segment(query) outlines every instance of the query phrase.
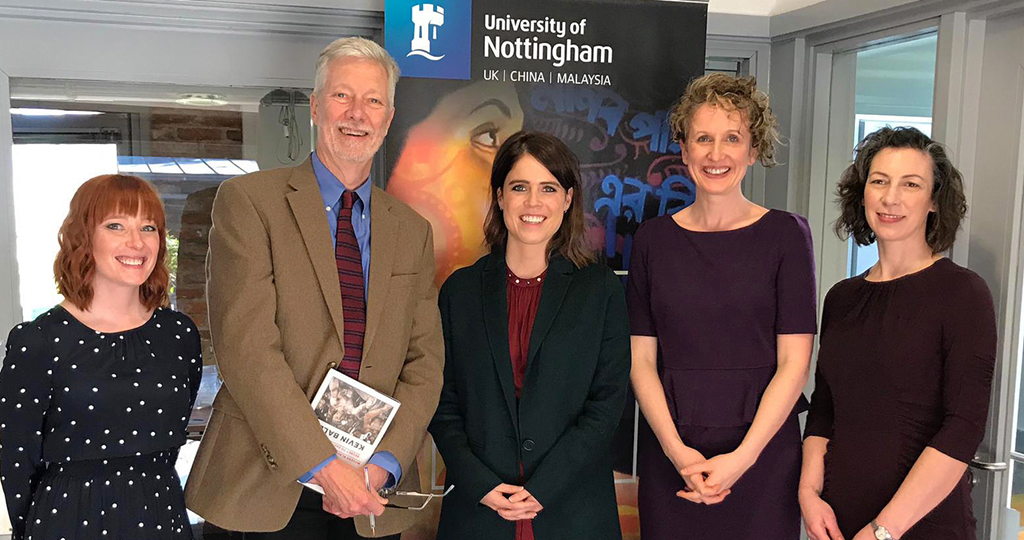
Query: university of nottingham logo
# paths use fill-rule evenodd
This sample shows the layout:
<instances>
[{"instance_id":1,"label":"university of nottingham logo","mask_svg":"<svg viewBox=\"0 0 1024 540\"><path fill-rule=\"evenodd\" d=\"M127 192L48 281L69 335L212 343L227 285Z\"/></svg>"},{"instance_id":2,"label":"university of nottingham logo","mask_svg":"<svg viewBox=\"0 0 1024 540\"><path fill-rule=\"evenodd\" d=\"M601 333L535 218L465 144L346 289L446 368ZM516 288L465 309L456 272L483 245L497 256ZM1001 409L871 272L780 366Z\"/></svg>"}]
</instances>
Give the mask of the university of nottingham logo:
<instances>
[{"instance_id":1,"label":"university of nottingham logo","mask_svg":"<svg viewBox=\"0 0 1024 540\"><path fill-rule=\"evenodd\" d=\"M420 0L385 0L385 47L398 63L403 76L442 79L470 79L471 48L472 0L435 0L429 4Z\"/></svg>"},{"instance_id":2,"label":"university of nottingham logo","mask_svg":"<svg viewBox=\"0 0 1024 540\"><path fill-rule=\"evenodd\" d=\"M433 30L433 39L437 39L437 27L444 25L444 11L443 7L430 4L421 4L412 7L412 22L414 26L414 36L411 42L411 49L407 56L417 55L432 61L439 61L446 55L435 56L431 54L431 38L430 31Z\"/></svg>"}]
</instances>

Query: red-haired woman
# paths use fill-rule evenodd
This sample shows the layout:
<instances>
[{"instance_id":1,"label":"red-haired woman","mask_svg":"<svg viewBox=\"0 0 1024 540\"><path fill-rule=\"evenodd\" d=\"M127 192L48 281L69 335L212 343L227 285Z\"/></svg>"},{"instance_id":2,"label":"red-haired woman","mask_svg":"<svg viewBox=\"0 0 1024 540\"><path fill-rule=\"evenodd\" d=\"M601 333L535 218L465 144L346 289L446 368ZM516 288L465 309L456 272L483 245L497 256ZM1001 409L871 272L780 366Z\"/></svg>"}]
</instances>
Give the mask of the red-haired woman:
<instances>
[{"instance_id":1,"label":"red-haired woman","mask_svg":"<svg viewBox=\"0 0 1024 540\"><path fill-rule=\"evenodd\" d=\"M58 236L60 248L53 267L58 290L66 300L32 321L20 324L10 332L0 379L0 473L13 528L13 539L108 538L189 539L191 535L179 479L173 467L179 448L185 441L187 421L201 380L201 346L197 328L187 316L163 307L168 304L168 272L164 264L166 252L164 211L156 190L140 178L121 175L103 175L83 183L74 196Z\"/></svg>"}]
</instances>

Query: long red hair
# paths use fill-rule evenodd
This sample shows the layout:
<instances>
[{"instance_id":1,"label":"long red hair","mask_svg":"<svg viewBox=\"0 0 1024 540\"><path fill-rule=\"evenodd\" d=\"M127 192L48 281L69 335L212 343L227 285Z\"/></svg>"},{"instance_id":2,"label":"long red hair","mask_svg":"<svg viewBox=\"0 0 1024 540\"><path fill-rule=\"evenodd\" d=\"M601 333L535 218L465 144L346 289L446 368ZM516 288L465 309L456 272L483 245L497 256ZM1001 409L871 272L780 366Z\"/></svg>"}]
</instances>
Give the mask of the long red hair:
<instances>
[{"instance_id":1,"label":"long red hair","mask_svg":"<svg viewBox=\"0 0 1024 540\"><path fill-rule=\"evenodd\" d=\"M160 240L159 249L155 266L148 278L139 288L140 301L148 310L168 305L169 272L165 264L166 254L166 222L163 204L157 191L147 181L135 176L116 174L96 176L81 185L71 200L69 212L58 232L59 251L54 262L54 277L59 293L81 310L88 310L93 298L92 282L96 269L92 241L96 227L111 215L120 214L132 216L140 214L156 223Z\"/></svg>"}]
</instances>

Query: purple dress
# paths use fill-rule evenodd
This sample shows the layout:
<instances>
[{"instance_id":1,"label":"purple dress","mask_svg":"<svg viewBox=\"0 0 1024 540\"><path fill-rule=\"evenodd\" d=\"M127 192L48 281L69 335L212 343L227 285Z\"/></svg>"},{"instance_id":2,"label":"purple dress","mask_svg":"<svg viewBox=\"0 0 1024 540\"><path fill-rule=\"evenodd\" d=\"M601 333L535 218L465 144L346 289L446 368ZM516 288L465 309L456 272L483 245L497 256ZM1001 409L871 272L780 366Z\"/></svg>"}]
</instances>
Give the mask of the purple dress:
<instances>
[{"instance_id":1,"label":"purple dress","mask_svg":"<svg viewBox=\"0 0 1024 540\"><path fill-rule=\"evenodd\" d=\"M927 446L964 463L970 462L985 433L997 344L996 323L992 297L982 277L944 257L923 270L885 282L866 281L865 274L836 283L825 298L815 388L804 434L829 439L824 461L823 499L832 506L842 534L850 539L887 505ZM976 539L969 472L965 472L949 495L934 509L904 534L901 540L972 540Z\"/></svg>"},{"instance_id":2,"label":"purple dress","mask_svg":"<svg viewBox=\"0 0 1024 540\"><path fill-rule=\"evenodd\" d=\"M761 396L777 370L776 335L816 333L816 310L812 240L806 219L786 211L770 210L752 225L729 231L697 232L679 227L669 215L646 222L635 234L627 290L631 334L658 337L658 371L673 419L683 442L709 458L737 449L754 418ZM640 528L643 540L677 539L681 531L692 531L705 538L757 538L761 540L794 540L799 537L800 519L797 491L802 452L797 413L807 408L803 397L756 462L732 488L732 492L720 505L695 504L674 495L686 485L664 453L649 427L640 431L638 463Z\"/></svg>"}]
</instances>

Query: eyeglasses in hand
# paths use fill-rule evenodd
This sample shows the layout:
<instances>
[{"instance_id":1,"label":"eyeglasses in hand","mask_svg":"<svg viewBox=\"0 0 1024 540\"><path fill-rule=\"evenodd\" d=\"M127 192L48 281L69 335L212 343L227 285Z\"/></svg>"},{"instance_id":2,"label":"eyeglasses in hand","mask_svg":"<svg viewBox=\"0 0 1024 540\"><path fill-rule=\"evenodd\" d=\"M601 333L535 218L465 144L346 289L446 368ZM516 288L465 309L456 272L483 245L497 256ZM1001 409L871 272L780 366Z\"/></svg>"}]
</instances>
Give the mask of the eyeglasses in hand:
<instances>
[{"instance_id":1,"label":"eyeglasses in hand","mask_svg":"<svg viewBox=\"0 0 1024 540\"><path fill-rule=\"evenodd\" d=\"M439 494L433 493L426 494L412 491L394 490L380 489L379 493L382 497L389 498L389 503L384 505L386 508L392 508L414 510L424 510L430 502L435 498L442 498L450 493L454 487L452 483L444 492ZM397 504L390 502L390 498L394 496L401 497L406 497L423 498L422 504L415 506Z\"/></svg>"}]
</instances>

